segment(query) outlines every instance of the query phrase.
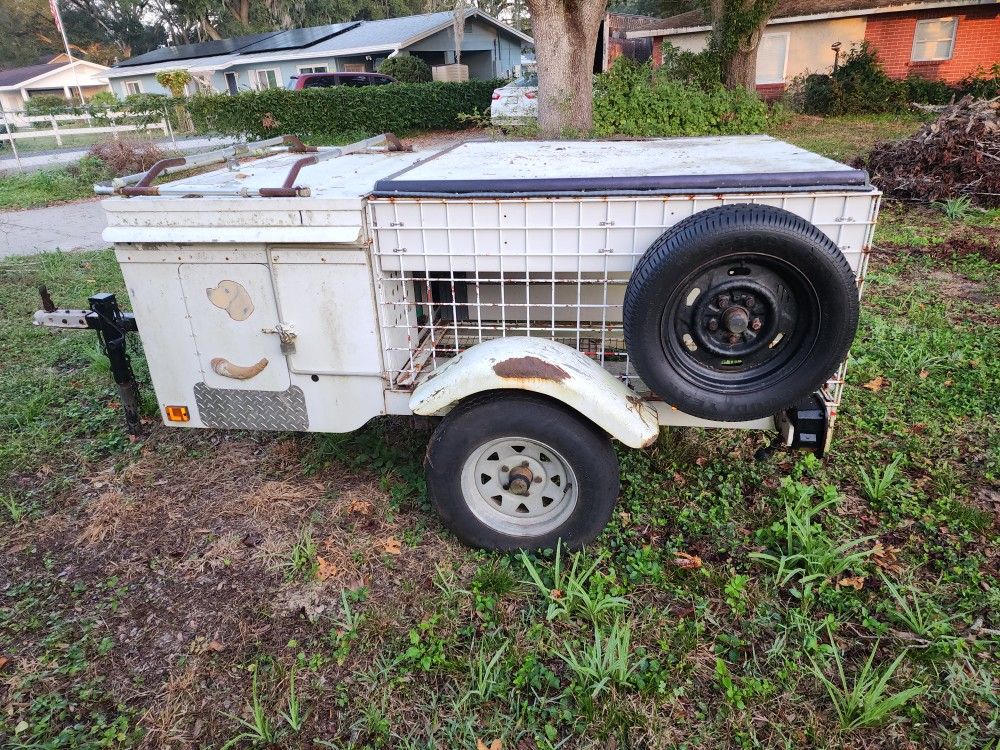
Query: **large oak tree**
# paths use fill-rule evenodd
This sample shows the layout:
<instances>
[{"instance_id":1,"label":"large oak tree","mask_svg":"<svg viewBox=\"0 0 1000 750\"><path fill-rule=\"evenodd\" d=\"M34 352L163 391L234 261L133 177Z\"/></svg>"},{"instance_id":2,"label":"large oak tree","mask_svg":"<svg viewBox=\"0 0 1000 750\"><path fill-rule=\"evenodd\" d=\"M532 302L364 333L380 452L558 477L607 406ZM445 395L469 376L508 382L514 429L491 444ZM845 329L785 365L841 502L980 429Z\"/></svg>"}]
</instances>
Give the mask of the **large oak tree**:
<instances>
[{"instance_id":1,"label":"large oak tree","mask_svg":"<svg viewBox=\"0 0 1000 750\"><path fill-rule=\"evenodd\" d=\"M584 134L592 128L593 87L592 82L593 67L599 30L606 8L607 0L528 0L537 59L538 79L539 126L544 135L554 136L573 131Z\"/></svg>"}]
</instances>

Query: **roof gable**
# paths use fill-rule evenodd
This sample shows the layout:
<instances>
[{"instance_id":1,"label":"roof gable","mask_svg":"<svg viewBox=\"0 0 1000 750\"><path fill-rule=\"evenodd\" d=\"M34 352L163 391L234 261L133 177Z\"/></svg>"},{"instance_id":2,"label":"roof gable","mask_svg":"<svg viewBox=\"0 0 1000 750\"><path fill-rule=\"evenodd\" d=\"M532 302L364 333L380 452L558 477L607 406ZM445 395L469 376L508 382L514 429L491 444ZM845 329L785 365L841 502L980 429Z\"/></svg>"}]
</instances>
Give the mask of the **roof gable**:
<instances>
[{"instance_id":1,"label":"roof gable","mask_svg":"<svg viewBox=\"0 0 1000 750\"><path fill-rule=\"evenodd\" d=\"M85 66L95 69L103 74L109 69L105 66L86 60L74 60L73 62L51 63L41 64L0 71L0 88L9 88L21 86L63 70L79 66ZM93 85L90 81L84 85Z\"/></svg>"}]
</instances>

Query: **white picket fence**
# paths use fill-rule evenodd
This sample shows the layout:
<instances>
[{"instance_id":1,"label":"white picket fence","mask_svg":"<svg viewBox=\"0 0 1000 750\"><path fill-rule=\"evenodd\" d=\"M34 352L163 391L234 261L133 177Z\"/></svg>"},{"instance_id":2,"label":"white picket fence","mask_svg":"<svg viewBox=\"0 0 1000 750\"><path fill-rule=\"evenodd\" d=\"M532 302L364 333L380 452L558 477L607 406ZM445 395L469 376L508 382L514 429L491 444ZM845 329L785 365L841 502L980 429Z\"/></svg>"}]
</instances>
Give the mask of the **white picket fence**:
<instances>
[{"instance_id":1,"label":"white picket fence","mask_svg":"<svg viewBox=\"0 0 1000 750\"><path fill-rule=\"evenodd\" d=\"M136 115L120 112L103 112L99 117L88 113L77 113L42 115L30 115L22 111L4 111L0 120L0 143L38 138L54 138L57 146L63 146L63 137L74 135L105 134L110 133L116 139L120 133L128 132L158 130L165 135L172 134L166 116L155 122L136 122Z\"/></svg>"}]
</instances>

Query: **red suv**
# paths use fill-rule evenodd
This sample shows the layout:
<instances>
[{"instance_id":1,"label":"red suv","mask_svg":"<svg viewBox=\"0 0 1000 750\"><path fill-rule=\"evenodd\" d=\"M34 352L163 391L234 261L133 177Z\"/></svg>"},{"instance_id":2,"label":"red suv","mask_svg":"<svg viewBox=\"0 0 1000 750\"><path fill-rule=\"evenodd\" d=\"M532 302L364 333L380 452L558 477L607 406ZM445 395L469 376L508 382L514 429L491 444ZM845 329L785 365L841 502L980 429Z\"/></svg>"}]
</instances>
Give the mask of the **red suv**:
<instances>
[{"instance_id":1,"label":"red suv","mask_svg":"<svg viewBox=\"0 0 1000 750\"><path fill-rule=\"evenodd\" d=\"M324 88L338 86L355 86L380 85L392 83L397 80L390 76L376 73L364 72L333 72L331 73L308 73L290 77L289 88L296 90L311 88Z\"/></svg>"}]
</instances>

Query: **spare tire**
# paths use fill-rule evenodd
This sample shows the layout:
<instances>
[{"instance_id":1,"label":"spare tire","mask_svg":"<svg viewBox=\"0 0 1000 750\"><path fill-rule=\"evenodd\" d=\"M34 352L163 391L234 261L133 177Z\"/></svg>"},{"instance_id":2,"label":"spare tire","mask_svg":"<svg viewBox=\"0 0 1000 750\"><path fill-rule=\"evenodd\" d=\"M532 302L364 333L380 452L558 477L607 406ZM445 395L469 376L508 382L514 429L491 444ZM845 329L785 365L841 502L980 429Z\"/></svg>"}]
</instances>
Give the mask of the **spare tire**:
<instances>
[{"instance_id":1,"label":"spare tire","mask_svg":"<svg viewBox=\"0 0 1000 750\"><path fill-rule=\"evenodd\" d=\"M687 414L719 421L741 421L770 416L818 389L844 361L856 333L859 311L859 296L853 272L837 246L820 229L786 210L764 205L738 204L709 209L683 220L658 238L639 261L626 288L623 311L624 335L629 358L640 377L656 395Z\"/></svg>"}]
</instances>

